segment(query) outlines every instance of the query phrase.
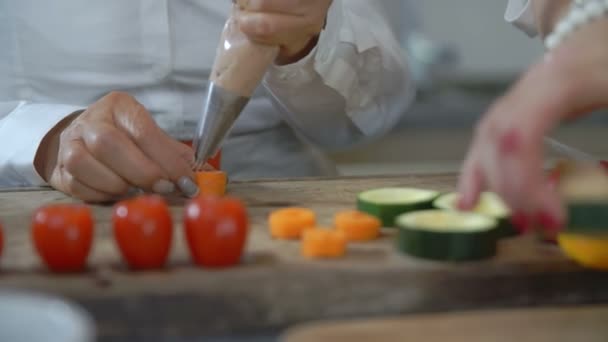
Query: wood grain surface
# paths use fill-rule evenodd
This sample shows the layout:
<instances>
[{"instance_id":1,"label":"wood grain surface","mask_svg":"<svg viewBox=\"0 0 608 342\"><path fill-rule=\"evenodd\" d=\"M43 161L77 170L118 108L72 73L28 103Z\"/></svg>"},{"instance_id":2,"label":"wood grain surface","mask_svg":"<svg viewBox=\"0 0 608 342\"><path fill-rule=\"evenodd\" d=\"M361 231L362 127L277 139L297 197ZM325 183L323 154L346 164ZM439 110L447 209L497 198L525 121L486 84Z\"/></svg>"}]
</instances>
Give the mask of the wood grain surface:
<instances>
[{"instance_id":1,"label":"wood grain surface","mask_svg":"<svg viewBox=\"0 0 608 342\"><path fill-rule=\"evenodd\" d=\"M596 342L608 342L608 306L590 306L585 307L490 311L467 313L440 314L373 320L360 320L348 322L329 322L312 324L295 327L287 331L282 338L282 342L365 342L369 341L380 342L422 341L427 342L513 342L571 342L575 341Z\"/></svg>"},{"instance_id":2,"label":"wood grain surface","mask_svg":"<svg viewBox=\"0 0 608 342\"><path fill-rule=\"evenodd\" d=\"M186 250L181 229L183 199L171 199L177 234L172 251L170 268L164 272L130 273L122 264L110 234L110 207L95 206L96 238L89 272L79 275L57 276L47 273L32 249L29 236L29 224L31 212L42 204L73 201L54 191L0 192L0 219L5 225L6 248L1 260L0 288L28 289L63 295L81 304L94 315L104 336L129 336L133 338L151 336L194 335L282 328L295 323L328 318L359 317L393 314L550 304L576 304L608 301L608 276L582 269L566 259L556 247L540 243L530 236L502 241L495 259L458 265L424 261L397 254L393 245L394 231L386 230L382 239L368 244L351 244L347 259L336 261L307 261L300 257L298 242L272 241L267 233L266 218L271 210L290 205L307 206L317 211L322 225L330 225L335 211L354 208L356 194L363 190L386 186L409 186L448 191L454 190L456 176L452 174L395 177L300 180L237 183L229 185L229 192L247 202L252 223L246 258L240 267L221 271L211 271L192 267Z\"/></svg>"}]
</instances>

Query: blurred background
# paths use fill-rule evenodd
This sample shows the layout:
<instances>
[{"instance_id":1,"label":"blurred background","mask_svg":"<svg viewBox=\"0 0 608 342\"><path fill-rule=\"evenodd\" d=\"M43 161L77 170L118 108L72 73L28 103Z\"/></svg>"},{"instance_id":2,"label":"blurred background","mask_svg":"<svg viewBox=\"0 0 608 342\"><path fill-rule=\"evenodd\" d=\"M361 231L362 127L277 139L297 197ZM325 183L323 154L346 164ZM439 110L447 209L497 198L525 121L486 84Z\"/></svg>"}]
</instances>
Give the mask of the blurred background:
<instances>
[{"instance_id":1,"label":"blurred background","mask_svg":"<svg viewBox=\"0 0 608 342\"><path fill-rule=\"evenodd\" d=\"M420 84L417 100L398 126L391 134L378 141L345 153L337 153L332 156L343 175L390 174L408 172L434 172L458 170L472 134L472 127L493 101L504 92L530 65L543 55L543 47L539 38L531 39L503 19L507 1L465 0L454 1L434 0L382 0L386 11L401 41L409 62ZM560 141L600 156L608 155L608 145L602 143L608 116L598 113L584 120L560 128L554 134ZM402 13L416 13L407 17L418 19L404 23Z\"/></svg>"}]
</instances>

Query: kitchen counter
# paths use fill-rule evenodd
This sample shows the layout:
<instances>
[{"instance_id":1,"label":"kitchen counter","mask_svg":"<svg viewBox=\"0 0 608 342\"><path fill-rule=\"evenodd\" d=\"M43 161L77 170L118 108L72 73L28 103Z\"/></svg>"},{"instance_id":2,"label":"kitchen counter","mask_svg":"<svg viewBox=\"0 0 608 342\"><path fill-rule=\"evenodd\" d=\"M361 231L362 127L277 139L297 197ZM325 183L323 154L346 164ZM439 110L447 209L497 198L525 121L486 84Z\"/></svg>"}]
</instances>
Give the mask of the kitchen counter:
<instances>
[{"instance_id":1,"label":"kitchen counter","mask_svg":"<svg viewBox=\"0 0 608 342\"><path fill-rule=\"evenodd\" d=\"M162 272L135 273L127 271L121 263L110 233L110 207L95 206L96 238L89 271L83 274L58 276L46 272L33 250L29 235L29 222L32 211L43 204L73 201L58 192L45 190L0 193L0 216L5 226L5 250L1 260L0 288L26 289L61 295L82 305L95 316L102 337L124 337L131 341L159 339L165 337L257 332L280 329L299 323L315 320L443 311L559 304L582 304L608 301L608 274L584 270L565 258L557 247L545 244L530 236L503 240L496 257L486 261L458 264L429 262L398 254L393 245L394 230L387 229L379 240L366 244L351 244L346 259L331 261L309 261L301 258L298 243L271 240L267 231L266 218L271 210L294 205L310 207L316 211L321 225L330 225L334 212L353 208L356 196L362 190L387 186L411 186L447 191L454 190L455 174L438 173L382 177L273 181L236 183L229 185L229 193L240 198L249 206L251 231L246 258L241 266L221 271L212 271L193 267L187 254L180 223L184 200L172 198L172 209L176 223L176 236L169 269Z\"/></svg>"}]
</instances>

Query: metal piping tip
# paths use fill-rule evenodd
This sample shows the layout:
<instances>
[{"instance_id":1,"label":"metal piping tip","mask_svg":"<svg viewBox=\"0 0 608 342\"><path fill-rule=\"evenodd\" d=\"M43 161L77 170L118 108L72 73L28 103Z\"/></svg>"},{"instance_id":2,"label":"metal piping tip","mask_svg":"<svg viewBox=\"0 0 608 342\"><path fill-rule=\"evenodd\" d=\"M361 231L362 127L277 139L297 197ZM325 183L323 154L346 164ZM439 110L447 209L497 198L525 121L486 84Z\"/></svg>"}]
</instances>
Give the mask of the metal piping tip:
<instances>
[{"instance_id":1,"label":"metal piping tip","mask_svg":"<svg viewBox=\"0 0 608 342\"><path fill-rule=\"evenodd\" d=\"M208 88L204 106L193 141L193 146L195 150L195 169L201 169L205 162L216 154L225 138L236 120L248 102L249 98L238 95L219 86L211 82Z\"/></svg>"}]
</instances>

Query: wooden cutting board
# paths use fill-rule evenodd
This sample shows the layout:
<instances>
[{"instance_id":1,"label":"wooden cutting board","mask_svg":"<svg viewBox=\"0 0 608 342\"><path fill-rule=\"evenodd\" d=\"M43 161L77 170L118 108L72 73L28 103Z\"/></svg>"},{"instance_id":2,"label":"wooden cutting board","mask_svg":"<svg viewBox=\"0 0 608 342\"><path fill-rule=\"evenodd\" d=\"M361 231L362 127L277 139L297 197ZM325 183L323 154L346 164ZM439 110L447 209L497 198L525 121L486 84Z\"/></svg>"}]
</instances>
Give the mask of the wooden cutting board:
<instances>
[{"instance_id":1,"label":"wooden cutting board","mask_svg":"<svg viewBox=\"0 0 608 342\"><path fill-rule=\"evenodd\" d=\"M374 320L360 320L349 322L330 322L293 327L282 336L281 342L369 342L396 342L413 341L436 342L514 342L572 342L576 341L595 342L608 342L608 306L597 306L595 307L584 307L498 311L430 315Z\"/></svg>"},{"instance_id":2,"label":"wooden cutting board","mask_svg":"<svg viewBox=\"0 0 608 342\"><path fill-rule=\"evenodd\" d=\"M251 220L251 231L246 258L240 267L221 271L198 270L190 262L181 230L183 199L172 199L176 230L170 268L164 272L132 273L124 268L113 242L109 226L111 207L95 206L94 211L97 220L95 245L90 260L90 271L84 274L68 276L55 276L46 272L33 250L29 236L30 215L37 207L49 203L73 201L54 191L0 192L0 219L5 225L6 247L0 261L0 288L28 289L62 295L81 304L95 316L103 334L110 336L171 336L273 329L311 320L451 310L521 306L544 304L579 304L608 301L608 275L582 269L564 257L557 247L540 243L530 236L502 241L496 258L486 261L458 264L429 262L401 255L395 251L393 241L394 231L386 230L383 238L368 244L352 244L344 261L307 261L300 256L298 242L272 241L267 233L266 218L273 209L294 205L310 207L316 211L321 225L331 225L333 215L338 210L354 208L356 195L363 190L388 186L405 186L452 191L456 182L456 174L395 176L394 177L252 182L230 184L229 192L247 202Z\"/></svg>"}]
</instances>

